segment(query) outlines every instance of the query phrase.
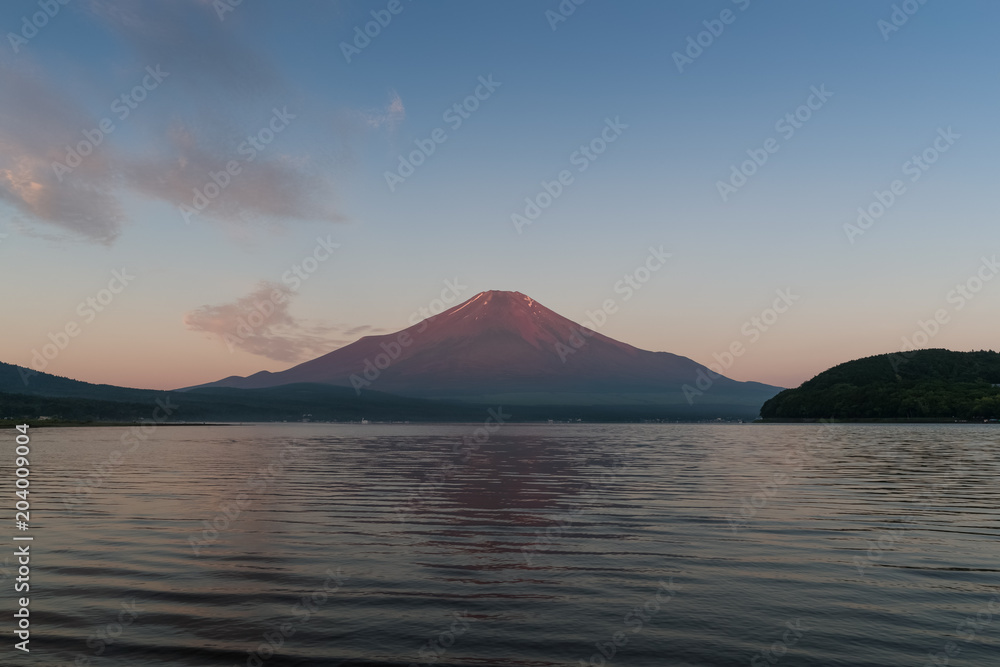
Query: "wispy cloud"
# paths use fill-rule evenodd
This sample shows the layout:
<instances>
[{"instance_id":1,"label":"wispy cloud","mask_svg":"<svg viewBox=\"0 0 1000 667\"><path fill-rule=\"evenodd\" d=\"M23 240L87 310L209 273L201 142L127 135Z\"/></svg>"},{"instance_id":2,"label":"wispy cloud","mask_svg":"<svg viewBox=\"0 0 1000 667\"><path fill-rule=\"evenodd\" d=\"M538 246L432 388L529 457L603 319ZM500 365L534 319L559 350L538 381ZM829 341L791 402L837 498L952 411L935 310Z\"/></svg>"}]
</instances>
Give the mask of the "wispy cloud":
<instances>
[{"instance_id":1,"label":"wispy cloud","mask_svg":"<svg viewBox=\"0 0 1000 667\"><path fill-rule=\"evenodd\" d=\"M359 112L364 124L368 127L374 129L380 129L384 127L393 132L404 119L405 121L406 111L403 102L400 96L394 90L390 92L390 99L387 105L383 108L375 109Z\"/></svg>"},{"instance_id":2,"label":"wispy cloud","mask_svg":"<svg viewBox=\"0 0 1000 667\"><path fill-rule=\"evenodd\" d=\"M356 340L356 336L362 332L375 333L381 331L368 325L354 326L334 326L302 320L291 315L289 309L296 293L284 285L263 281L250 293L232 302L216 305L204 305L186 314L183 321L189 330L206 333L223 341L232 348L282 362L298 362L319 356Z\"/></svg>"},{"instance_id":3,"label":"wispy cloud","mask_svg":"<svg viewBox=\"0 0 1000 667\"><path fill-rule=\"evenodd\" d=\"M195 190L204 192L207 185L212 183L211 174L225 174L225 165L234 159L239 162L240 174L228 177L229 183L219 196L198 213L199 217L211 218L228 222L237 222L256 217L267 220L304 219L339 221L343 217L336 211L330 178L306 156L294 156L284 153L246 160L235 145L228 150L222 146L213 146L192 127L176 124L167 133L165 143L156 155L139 157L130 161L124 180L138 191L176 206L193 207Z\"/></svg>"},{"instance_id":4,"label":"wispy cloud","mask_svg":"<svg viewBox=\"0 0 1000 667\"><path fill-rule=\"evenodd\" d=\"M61 147L79 143L83 128L94 128L97 122L75 104L51 88L32 71L25 68L15 69L0 63L0 153L0 199L12 205L26 217L47 222L77 233L90 240L109 244L118 235L124 218L118 199L113 192L117 173L112 153L98 150L81 163L70 179L60 179L51 165L66 158Z\"/></svg>"},{"instance_id":5,"label":"wispy cloud","mask_svg":"<svg viewBox=\"0 0 1000 667\"><path fill-rule=\"evenodd\" d=\"M148 2L144 0L90 0L88 6L94 17L117 37L129 45L140 61L149 64L159 64L176 75L176 85L198 92L201 100L209 106L229 100L229 107L235 101L244 101L248 98L287 93L287 88L278 70L259 52L238 39L235 32L219 21L212 4L193 0L175 0L171 2Z\"/></svg>"},{"instance_id":6,"label":"wispy cloud","mask_svg":"<svg viewBox=\"0 0 1000 667\"><path fill-rule=\"evenodd\" d=\"M252 219L284 224L288 220L340 221L334 165L323 156L313 157L296 148L294 133L315 131L327 122L321 109L308 120L290 122L290 129L249 160L238 151L247 139L263 131L274 108L287 108L294 114L305 105L300 95L292 90L272 62L239 40L231 22L220 23L210 3L190 0L154 4L137 0L92 0L82 6L98 27L124 47L128 62L117 63L114 72L81 69L73 74L82 78L72 86L28 59L18 60L17 69L0 62L0 202L13 206L28 225L44 223L88 241L110 244L119 236L128 221L122 201L132 195L162 201L175 207L191 206L196 189L202 189L232 160L240 160L243 168L211 203L198 213L199 218L241 225ZM95 97L109 99L132 90L148 66L170 73L125 120L109 114L117 127L69 173L54 171L53 164L66 161L67 147L75 146L103 120L88 110ZM397 111L387 110L385 123L392 123Z\"/></svg>"}]
</instances>

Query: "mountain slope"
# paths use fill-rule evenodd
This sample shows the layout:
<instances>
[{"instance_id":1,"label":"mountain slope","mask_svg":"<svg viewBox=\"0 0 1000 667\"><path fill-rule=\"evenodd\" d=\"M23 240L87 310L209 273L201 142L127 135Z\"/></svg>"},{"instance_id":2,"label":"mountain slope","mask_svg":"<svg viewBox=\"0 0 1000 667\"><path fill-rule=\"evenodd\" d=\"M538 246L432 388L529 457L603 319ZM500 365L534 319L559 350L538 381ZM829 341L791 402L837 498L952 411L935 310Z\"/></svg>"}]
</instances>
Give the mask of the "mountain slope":
<instances>
[{"instance_id":1,"label":"mountain slope","mask_svg":"<svg viewBox=\"0 0 1000 667\"><path fill-rule=\"evenodd\" d=\"M487 406L459 405L391 395L374 391L362 391L359 396L353 389L322 384L294 384L264 389L207 388L183 392L170 392L93 384L40 372L0 362L0 418L36 419L43 415L69 420L116 421L149 420L160 404L172 408L168 421L299 421L306 415L315 420L447 420L480 420Z\"/></svg>"},{"instance_id":2,"label":"mountain slope","mask_svg":"<svg viewBox=\"0 0 1000 667\"><path fill-rule=\"evenodd\" d=\"M90 400L126 401L138 401L147 400L151 402L162 393L151 390L136 389L103 384L94 384L71 379L10 364L0 362L0 392L50 397L83 398Z\"/></svg>"},{"instance_id":3,"label":"mountain slope","mask_svg":"<svg viewBox=\"0 0 1000 667\"><path fill-rule=\"evenodd\" d=\"M262 372L245 378L231 377L206 386L258 388L297 382L308 382L369 388L407 396L469 399L501 396L509 403L649 402L653 394L657 403L687 404L681 386L694 384L705 367L685 357L669 353L645 351L584 328L519 292L485 291L440 314L394 334L368 336L335 351L278 373ZM716 377L702 402L756 407L779 391L777 387Z\"/></svg>"},{"instance_id":4,"label":"mountain slope","mask_svg":"<svg viewBox=\"0 0 1000 667\"><path fill-rule=\"evenodd\" d=\"M485 404L449 402L396 396L362 389L359 396L353 389L324 384L291 384L262 389L208 388L169 392L92 384L39 372L8 364L0 364L0 420L34 421L43 416L57 420L105 422L110 421L147 421L160 418L158 406L171 408L166 421L299 421L305 418L314 421L358 421L365 418L374 421L457 421L481 423L490 410L504 412L512 422L556 420L579 421L630 422L646 420L681 420L727 418L753 418L760 406L730 406L708 403L695 406L662 404L652 400L598 404L517 406L516 410L497 403ZM21 374L29 374L29 394L20 378Z\"/></svg>"}]
</instances>

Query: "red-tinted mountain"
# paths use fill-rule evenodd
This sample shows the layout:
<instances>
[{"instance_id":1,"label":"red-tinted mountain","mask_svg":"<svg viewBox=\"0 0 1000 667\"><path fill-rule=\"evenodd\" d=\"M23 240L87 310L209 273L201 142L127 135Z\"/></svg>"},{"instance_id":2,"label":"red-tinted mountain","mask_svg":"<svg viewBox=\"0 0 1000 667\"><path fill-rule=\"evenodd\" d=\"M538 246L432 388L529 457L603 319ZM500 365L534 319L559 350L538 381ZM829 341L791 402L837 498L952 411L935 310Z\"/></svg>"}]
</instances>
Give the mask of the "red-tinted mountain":
<instances>
[{"instance_id":1,"label":"red-tinted mountain","mask_svg":"<svg viewBox=\"0 0 1000 667\"><path fill-rule=\"evenodd\" d=\"M660 395L656 403L669 393L668 403L687 404L682 385L695 386L701 370L713 385L694 401L704 403L758 405L781 389L757 383L738 382L713 374L695 361L675 354L642 350L586 329L519 292L489 291L480 293L461 304L397 333L365 337L345 347L278 373L262 372L244 378L234 376L206 386L261 388L300 382L355 386L407 396L476 399L483 396L504 395L510 404L518 402L516 394L525 402L634 402L634 395Z\"/></svg>"}]
</instances>

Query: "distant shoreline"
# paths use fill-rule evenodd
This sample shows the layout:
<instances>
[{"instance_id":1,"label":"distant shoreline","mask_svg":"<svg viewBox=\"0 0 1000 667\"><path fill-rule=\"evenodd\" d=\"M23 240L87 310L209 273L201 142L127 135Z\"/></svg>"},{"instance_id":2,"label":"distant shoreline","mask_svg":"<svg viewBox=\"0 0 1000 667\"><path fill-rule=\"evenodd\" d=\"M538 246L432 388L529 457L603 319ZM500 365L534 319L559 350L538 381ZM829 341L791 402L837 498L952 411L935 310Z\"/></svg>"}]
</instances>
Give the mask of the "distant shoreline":
<instances>
[{"instance_id":1,"label":"distant shoreline","mask_svg":"<svg viewBox=\"0 0 1000 667\"><path fill-rule=\"evenodd\" d=\"M28 423L31 429L53 428L120 427L139 427L152 424L156 426L195 426L202 427L225 426L326 425L377 426L422 426L439 424L448 425L477 425L477 422L458 421L358 422L343 421L339 422L314 421L308 422L168 422L103 422L87 421L83 422L48 420L40 422L28 420L0 420L0 430L13 429L16 425ZM608 421L580 422L512 421L511 425L534 425L551 426L574 425L667 425L671 424L738 425L787 425L826 424L954 424L958 425L981 424L1000 425L997 421L987 422L982 421L926 418L916 419L839 419L825 420L811 419L760 419L752 421L727 420L723 421L708 420L646 422Z\"/></svg>"},{"instance_id":2,"label":"distant shoreline","mask_svg":"<svg viewBox=\"0 0 1000 667\"><path fill-rule=\"evenodd\" d=\"M27 423L31 429L46 428L77 427L131 427L148 425L163 426L230 426L235 424L229 423L207 422L155 422L149 421L127 422L64 421L56 420L25 420L0 420L0 429L8 429L13 428L17 425Z\"/></svg>"},{"instance_id":3,"label":"distant shoreline","mask_svg":"<svg viewBox=\"0 0 1000 667\"><path fill-rule=\"evenodd\" d=\"M939 418L880 419L872 418L842 419L796 418L768 418L754 421L755 424L876 424L998 424L997 420L966 420Z\"/></svg>"}]
</instances>

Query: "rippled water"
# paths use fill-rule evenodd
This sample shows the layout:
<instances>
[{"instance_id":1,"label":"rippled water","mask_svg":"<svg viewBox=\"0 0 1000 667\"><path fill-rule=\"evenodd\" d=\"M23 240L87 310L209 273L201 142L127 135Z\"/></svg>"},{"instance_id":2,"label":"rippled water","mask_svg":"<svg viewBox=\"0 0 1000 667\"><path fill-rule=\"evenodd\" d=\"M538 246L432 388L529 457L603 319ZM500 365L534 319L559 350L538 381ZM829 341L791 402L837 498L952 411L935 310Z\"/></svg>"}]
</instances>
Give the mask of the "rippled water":
<instances>
[{"instance_id":1,"label":"rippled water","mask_svg":"<svg viewBox=\"0 0 1000 667\"><path fill-rule=\"evenodd\" d=\"M478 425L284 425L157 428L131 452L120 441L127 429L40 429L32 432L32 653L14 652L7 610L2 665L220 666L224 665L580 665L925 665L931 653L959 666L1000 665L1000 431L996 426L505 425L472 448ZM10 560L0 590L2 609L14 610ZM0 470L12 498L10 455Z\"/></svg>"}]
</instances>

